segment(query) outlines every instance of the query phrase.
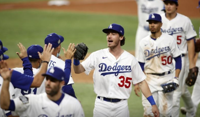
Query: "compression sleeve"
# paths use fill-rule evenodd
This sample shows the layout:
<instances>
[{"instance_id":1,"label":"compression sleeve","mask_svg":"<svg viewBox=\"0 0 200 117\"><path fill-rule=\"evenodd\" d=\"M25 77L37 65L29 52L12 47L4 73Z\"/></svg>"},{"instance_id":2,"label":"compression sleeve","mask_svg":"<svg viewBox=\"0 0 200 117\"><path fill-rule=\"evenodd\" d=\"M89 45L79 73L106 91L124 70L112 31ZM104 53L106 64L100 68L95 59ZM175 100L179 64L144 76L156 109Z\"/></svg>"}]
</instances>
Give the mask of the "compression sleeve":
<instances>
[{"instance_id":1,"label":"compression sleeve","mask_svg":"<svg viewBox=\"0 0 200 117\"><path fill-rule=\"evenodd\" d=\"M62 91L67 94L71 96L76 98L76 96L74 90L72 86L72 84L68 84L70 85L65 85L62 87Z\"/></svg>"},{"instance_id":2,"label":"compression sleeve","mask_svg":"<svg viewBox=\"0 0 200 117\"><path fill-rule=\"evenodd\" d=\"M66 86L68 84L71 73L71 60L69 59L67 60L65 60L65 67L64 71L65 77L64 76L65 84Z\"/></svg>"},{"instance_id":3,"label":"compression sleeve","mask_svg":"<svg viewBox=\"0 0 200 117\"><path fill-rule=\"evenodd\" d=\"M15 88L19 88L24 90L28 90L30 87L33 81L33 78L35 77L27 75L21 73L14 70L13 70L11 78L11 82Z\"/></svg>"},{"instance_id":4,"label":"compression sleeve","mask_svg":"<svg viewBox=\"0 0 200 117\"><path fill-rule=\"evenodd\" d=\"M23 63L23 66L24 74L28 75L33 76L32 64L30 62L28 58L29 57L26 57L22 59Z\"/></svg>"},{"instance_id":5,"label":"compression sleeve","mask_svg":"<svg viewBox=\"0 0 200 117\"><path fill-rule=\"evenodd\" d=\"M175 69L180 69L180 71L182 67L182 63L181 56L177 56L179 57L174 58L175 62Z\"/></svg>"}]
</instances>

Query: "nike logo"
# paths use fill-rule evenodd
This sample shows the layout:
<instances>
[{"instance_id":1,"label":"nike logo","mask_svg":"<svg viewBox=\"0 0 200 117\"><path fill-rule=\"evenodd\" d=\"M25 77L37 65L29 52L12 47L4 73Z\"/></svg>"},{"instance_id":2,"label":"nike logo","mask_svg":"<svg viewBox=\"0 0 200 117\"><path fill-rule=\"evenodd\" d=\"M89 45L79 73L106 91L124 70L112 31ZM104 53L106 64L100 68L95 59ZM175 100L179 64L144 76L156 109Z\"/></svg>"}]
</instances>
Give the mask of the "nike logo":
<instances>
[{"instance_id":1,"label":"nike logo","mask_svg":"<svg viewBox=\"0 0 200 117\"><path fill-rule=\"evenodd\" d=\"M46 109L48 107L42 107L42 109Z\"/></svg>"},{"instance_id":2,"label":"nike logo","mask_svg":"<svg viewBox=\"0 0 200 117\"><path fill-rule=\"evenodd\" d=\"M102 57L102 59L106 59L108 57Z\"/></svg>"}]
</instances>

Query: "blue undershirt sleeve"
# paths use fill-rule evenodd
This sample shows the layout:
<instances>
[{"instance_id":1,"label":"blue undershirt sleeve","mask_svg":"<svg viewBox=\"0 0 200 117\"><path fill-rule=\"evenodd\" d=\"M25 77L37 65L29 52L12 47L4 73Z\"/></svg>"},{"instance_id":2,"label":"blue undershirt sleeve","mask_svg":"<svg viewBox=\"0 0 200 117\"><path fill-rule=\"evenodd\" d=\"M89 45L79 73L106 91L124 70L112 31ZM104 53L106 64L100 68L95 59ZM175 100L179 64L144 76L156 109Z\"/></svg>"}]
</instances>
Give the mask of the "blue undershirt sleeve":
<instances>
[{"instance_id":1,"label":"blue undershirt sleeve","mask_svg":"<svg viewBox=\"0 0 200 117\"><path fill-rule=\"evenodd\" d=\"M142 71L144 71L144 67L145 63L141 62L139 62L139 63L141 67Z\"/></svg>"},{"instance_id":2,"label":"blue undershirt sleeve","mask_svg":"<svg viewBox=\"0 0 200 117\"><path fill-rule=\"evenodd\" d=\"M24 74L28 75L33 76L32 65L29 60L28 57L26 57L22 59L23 63L23 66Z\"/></svg>"},{"instance_id":3,"label":"blue undershirt sleeve","mask_svg":"<svg viewBox=\"0 0 200 117\"><path fill-rule=\"evenodd\" d=\"M24 90L28 90L30 88L33 81L33 78L35 77L27 75L21 73L14 70L13 70L11 78L11 82L15 88L23 89Z\"/></svg>"},{"instance_id":4,"label":"blue undershirt sleeve","mask_svg":"<svg viewBox=\"0 0 200 117\"><path fill-rule=\"evenodd\" d=\"M65 67L64 71L65 77L64 76L65 84L66 86L68 84L71 73L71 61L72 60L68 59L66 60L65 61Z\"/></svg>"},{"instance_id":5,"label":"blue undershirt sleeve","mask_svg":"<svg viewBox=\"0 0 200 117\"><path fill-rule=\"evenodd\" d=\"M8 110L15 111L15 104L13 100L10 100L10 105Z\"/></svg>"},{"instance_id":6,"label":"blue undershirt sleeve","mask_svg":"<svg viewBox=\"0 0 200 117\"><path fill-rule=\"evenodd\" d=\"M182 66L182 62L181 55L179 56L175 58L174 57L175 63L175 69L180 69L181 71Z\"/></svg>"},{"instance_id":7,"label":"blue undershirt sleeve","mask_svg":"<svg viewBox=\"0 0 200 117\"><path fill-rule=\"evenodd\" d=\"M68 84L70 85L65 85L62 87L62 91L67 94L75 98L76 98L76 96L74 90L72 86L72 84Z\"/></svg>"}]
</instances>

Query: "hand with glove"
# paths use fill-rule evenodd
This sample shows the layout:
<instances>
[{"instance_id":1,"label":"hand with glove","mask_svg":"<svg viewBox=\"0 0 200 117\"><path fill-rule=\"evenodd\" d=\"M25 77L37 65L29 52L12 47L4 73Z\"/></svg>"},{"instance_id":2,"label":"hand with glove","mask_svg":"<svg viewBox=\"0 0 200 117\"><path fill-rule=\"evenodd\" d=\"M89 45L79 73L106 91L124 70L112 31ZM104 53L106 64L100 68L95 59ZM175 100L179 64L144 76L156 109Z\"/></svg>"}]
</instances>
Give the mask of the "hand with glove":
<instances>
[{"instance_id":1,"label":"hand with glove","mask_svg":"<svg viewBox=\"0 0 200 117\"><path fill-rule=\"evenodd\" d=\"M79 44L75 46L76 50L76 52L74 54L74 58L78 60L83 60L85 57L87 53L88 49L88 47L83 43L79 43Z\"/></svg>"},{"instance_id":2,"label":"hand with glove","mask_svg":"<svg viewBox=\"0 0 200 117\"><path fill-rule=\"evenodd\" d=\"M171 80L166 83L161 85L163 89L164 94L165 93L169 93L175 91L179 86L179 82L177 77L175 77L175 78Z\"/></svg>"},{"instance_id":3,"label":"hand with glove","mask_svg":"<svg viewBox=\"0 0 200 117\"><path fill-rule=\"evenodd\" d=\"M193 86L195 83L198 75L198 71L199 71L198 67L194 67L194 68L189 69L189 72L185 82L187 82L185 83L189 86Z\"/></svg>"}]
</instances>

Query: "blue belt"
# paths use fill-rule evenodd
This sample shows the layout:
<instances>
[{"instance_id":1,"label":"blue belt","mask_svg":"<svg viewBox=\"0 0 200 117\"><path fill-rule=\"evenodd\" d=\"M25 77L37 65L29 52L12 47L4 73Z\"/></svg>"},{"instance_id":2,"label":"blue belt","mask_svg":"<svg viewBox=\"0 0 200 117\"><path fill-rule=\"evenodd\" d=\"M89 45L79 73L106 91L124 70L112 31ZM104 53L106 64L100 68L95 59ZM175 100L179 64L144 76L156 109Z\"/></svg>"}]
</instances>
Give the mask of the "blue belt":
<instances>
[{"instance_id":1,"label":"blue belt","mask_svg":"<svg viewBox=\"0 0 200 117\"><path fill-rule=\"evenodd\" d=\"M172 73L171 70L166 72L160 73L148 73L146 74L158 75L158 76L162 76Z\"/></svg>"},{"instance_id":2,"label":"blue belt","mask_svg":"<svg viewBox=\"0 0 200 117\"><path fill-rule=\"evenodd\" d=\"M108 102L120 102L121 100L125 100L123 99L115 99L109 98L98 96L96 97L99 99L101 99Z\"/></svg>"}]
</instances>

